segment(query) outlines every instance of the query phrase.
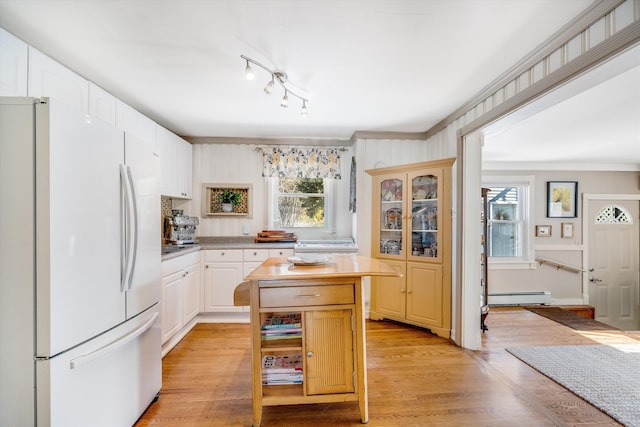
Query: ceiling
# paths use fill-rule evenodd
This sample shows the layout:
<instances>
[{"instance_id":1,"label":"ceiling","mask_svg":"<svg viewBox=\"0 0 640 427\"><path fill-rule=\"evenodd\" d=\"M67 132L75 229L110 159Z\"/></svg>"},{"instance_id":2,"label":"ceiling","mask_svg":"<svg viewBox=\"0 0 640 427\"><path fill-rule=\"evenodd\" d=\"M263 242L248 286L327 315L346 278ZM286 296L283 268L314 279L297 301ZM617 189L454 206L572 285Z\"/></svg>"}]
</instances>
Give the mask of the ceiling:
<instances>
[{"instance_id":1,"label":"ceiling","mask_svg":"<svg viewBox=\"0 0 640 427\"><path fill-rule=\"evenodd\" d=\"M593 0L323 0L83 0L0 0L0 26L56 59L166 127L183 136L270 138L349 139L355 131L424 132L450 114L590 5ZM256 79L250 82L244 78L245 62L239 57L243 54L265 65L287 73L292 90L309 99L309 116L300 116L300 103L290 96L290 108L280 108L281 90L266 96L262 89L271 77L255 66ZM493 136L511 141L505 126ZM535 140L549 139L540 129ZM577 123L577 110L566 107ZM552 130L549 119L544 119L545 129ZM576 134L566 130L564 140ZM514 151L497 149L497 153ZM567 125L567 119L557 125Z\"/></svg>"}]
</instances>

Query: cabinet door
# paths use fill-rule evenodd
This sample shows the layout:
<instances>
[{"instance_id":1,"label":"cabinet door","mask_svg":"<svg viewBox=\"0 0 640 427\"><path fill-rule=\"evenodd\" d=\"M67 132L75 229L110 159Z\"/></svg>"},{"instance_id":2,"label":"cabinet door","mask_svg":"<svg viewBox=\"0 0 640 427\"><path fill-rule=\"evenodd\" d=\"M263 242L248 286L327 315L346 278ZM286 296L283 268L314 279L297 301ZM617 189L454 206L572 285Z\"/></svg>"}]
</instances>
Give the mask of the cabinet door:
<instances>
[{"instance_id":1,"label":"cabinet door","mask_svg":"<svg viewBox=\"0 0 640 427\"><path fill-rule=\"evenodd\" d=\"M374 237L372 243L372 256L391 259L404 259L406 252L405 213L406 205L406 174L401 173L376 176L373 185L373 196L374 206L372 214L372 233Z\"/></svg>"},{"instance_id":2,"label":"cabinet door","mask_svg":"<svg viewBox=\"0 0 640 427\"><path fill-rule=\"evenodd\" d=\"M180 139L180 147L181 159L179 171L180 173L180 178L179 182L181 183L179 191L183 198L192 199L192 174L193 152L192 145L188 142Z\"/></svg>"},{"instance_id":3,"label":"cabinet door","mask_svg":"<svg viewBox=\"0 0 640 427\"><path fill-rule=\"evenodd\" d=\"M45 55L29 45L28 96L35 97L51 97L75 108L83 114L88 114L88 81L82 77Z\"/></svg>"},{"instance_id":4,"label":"cabinet door","mask_svg":"<svg viewBox=\"0 0 640 427\"><path fill-rule=\"evenodd\" d=\"M408 209L410 210L407 223L409 244L407 255L408 260L435 262L441 262L443 212L443 174L442 167L420 171L408 172Z\"/></svg>"},{"instance_id":5,"label":"cabinet door","mask_svg":"<svg viewBox=\"0 0 640 427\"><path fill-rule=\"evenodd\" d=\"M205 285L204 294L203 311L208 312L235 312L242 311L242 307L238 307L234 306L234 300L233 296L235 288L242 280L242 271L243 267L242 263L207 263L205 266L205 274L204 281Z\"/></svg>"},{"instance_id":6,"label":"cabinet door","mask_svg":"<svg viewBox=\"0 0 640 427\"><path fill-rule=\"evenodd\" d=\"M28 45L0 27L0 96L27 96L28 52Z\"/></svg>"},{"instance_id":7,"label":"cabinet door","mask_svg":"<svg viewBox=\"0 0 640 427\"><path fill-rule=\"evenodd\" d=\"M113 126L116 126L116 107L117 99L107 92L93 83L89 81L89 103L88 107L89 113L92 117L95 117Z\"/></svg>"},{"instance_id":8,"label":"cabinet door","mask_svg":"<svg viewBox=\"0 0 640 427\"><path fill-rule=\"evenodd\" d=\"M305 312L304 317L305 358L304 379L308 395L342 393L354 392L355 387L354 356L354 338L352 328L352 310L347 309L343 310L317 310Z\"/></svg>"},{"instance_id":9,"label":"cabinet door","mask_svg":"<svg viewBox=\"0 0 640 427\"><path fill-rule=\"evenodd\" d=\"M121 101L116 99L116 127L151 144L154 155L158 155L156 132L157 124L147 117L133 108Z\"/></svg>"},{"instance_id":10,"label":"cabinet door","mask_svg":"<svg viewBox=\"0 0 640 427\"><path fill-rule=\"evenodd\" d=\"M180 329L183 325L183 311L182 288L184 277L184 271L181 270L162 279L162 308L161 312L162 320L162 343L164 343Z\"/></svg>"},{"instance_id":11,"label":"cabinet door","mask_svg":"<svg viewBox=\"0 0 640 427\"><path fill-rule=\"evenodd\" d=\"M162 175L161 184L161 194L167 196L177 198L192 198L192 145L165 128L157 126L157 137L160 154Z\"/></svg>"},{"instance_id":12,"label":"cabinet door","mask_svg":"<svg viewBox=\"0 0 640 427\"><path fill-rule=\"evenodd\" d=\"M411 321L420 323L426 326L443 327L443 287L442 266L437 264L411 262L407 262L407 305L406 318Z\"/></svg>"},{"instance_id":13,"label":"cabinet door","mask_svg":"<svg viewBox=\"0 0 640 427\"><path fill-rule=\"evenodd\" d=\"M201 264L198 263L191 266L185 271L186 273L183 289L184 309L183 312L183 324L186 324L198 314L200 307L200 268Z\"/></svg>"},{"instance_id":14,"label":"cabinet door","mask_svg":"<svg viewBox=\"0 0 640 427\"><path fill-rule=\"evenodd\" d=\"M406 263L397 261L385 260L386 263L390 265L403 276L399 277L372 277L371 300L371 317L375 320L388 316L398 320L404 319L406 311Z\"/></svg>"}]
</instances>

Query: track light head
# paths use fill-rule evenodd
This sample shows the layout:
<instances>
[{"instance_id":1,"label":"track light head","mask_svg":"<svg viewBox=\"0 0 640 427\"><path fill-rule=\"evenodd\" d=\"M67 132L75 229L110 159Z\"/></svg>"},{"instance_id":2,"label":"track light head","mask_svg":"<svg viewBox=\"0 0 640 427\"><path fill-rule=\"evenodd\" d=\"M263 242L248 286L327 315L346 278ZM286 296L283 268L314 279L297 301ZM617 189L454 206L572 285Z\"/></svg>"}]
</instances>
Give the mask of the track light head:
<instances>
[{"instance_id":1,"label":"track light head","mask_svg":"<svg viewBox=\"0 0 640 427\"><path fill-rule=\"evenodd\" d=\"M300 114L302 115L300 116L306 117L308 114L308 110L306 104L306 99L303 99L303 103Z\"/></svg>"},{"instance_id":2,"label":"track light head","mask_svg":"<svg viewBox=\"0 0 640 427\"><path fill-rule=\"evenodd\" d=\"M271 94L274 84L274 78L272 75L272 78L270 82L265 86L264 91L267 94Z\"/></svg>"},{"instance_id":3,"label":"track light head","mask_svg":"<svg viewBox=\"0 0 640 427\"><path fill-rule=\"evenodd\" d=\"M253 80L255 77L255 75L252 68L251 67L248 60L246 60L245 75L248 80Z\"/></svg>"},{"instance_id":4,"label":"track light head","mask_svg":"<svg viewBox=\"0 0 640 427\"><path fill-rule=\"evenodd\" d=\"M280 107L287 108L288 106L288 92L286 88L285 90L285 94L283 97L280 105L282 106Z\"/></svg>"}]
</instances>

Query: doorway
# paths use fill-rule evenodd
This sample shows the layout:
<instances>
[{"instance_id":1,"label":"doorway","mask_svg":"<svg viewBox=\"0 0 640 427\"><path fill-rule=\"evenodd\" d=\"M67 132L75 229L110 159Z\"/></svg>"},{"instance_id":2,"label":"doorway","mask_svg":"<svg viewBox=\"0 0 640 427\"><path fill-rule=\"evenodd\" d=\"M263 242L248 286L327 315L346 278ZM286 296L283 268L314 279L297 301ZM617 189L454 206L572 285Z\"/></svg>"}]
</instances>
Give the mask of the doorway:
<instances>
[{"instance_id":1,"label":"doorway","mask_svg":"<svg viewBox=\"0 0 640 427\"><path fill-rule=\"evenodd\" d=\"M640 220L640 196L633 195L620 199L614 195L584 195L584 227L586 252L585 256L588 273L585 278L587 282L584 287L590 305L595 306L595 319L601 322L625 331L640 331Z\"/></svg>"}]
</instances>

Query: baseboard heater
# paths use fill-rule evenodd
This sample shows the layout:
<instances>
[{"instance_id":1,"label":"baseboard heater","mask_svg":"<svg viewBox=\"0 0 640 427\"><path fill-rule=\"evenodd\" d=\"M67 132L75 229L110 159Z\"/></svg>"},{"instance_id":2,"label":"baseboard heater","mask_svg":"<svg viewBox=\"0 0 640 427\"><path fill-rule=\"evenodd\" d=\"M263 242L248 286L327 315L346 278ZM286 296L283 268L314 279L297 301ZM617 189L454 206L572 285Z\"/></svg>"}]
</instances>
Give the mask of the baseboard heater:
<instances>
[{"instance_id":1,"label":"baseboard heater","mask_svg":"<svg viewBox=\"0 0 640 427\"><path fill-rule=\"evenodd\" d=\"M489 293L488 298L488 304L493 306L500 305L534 305L538 304L543 305L551 305L551 293L548 291L531 291L529 292L505 292Z\"/></svg>"}]
</instances>

